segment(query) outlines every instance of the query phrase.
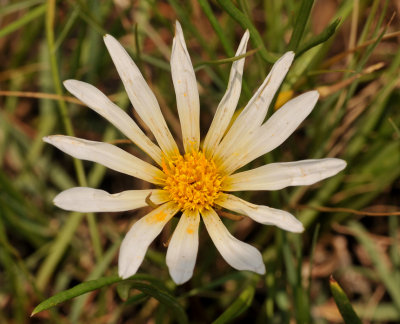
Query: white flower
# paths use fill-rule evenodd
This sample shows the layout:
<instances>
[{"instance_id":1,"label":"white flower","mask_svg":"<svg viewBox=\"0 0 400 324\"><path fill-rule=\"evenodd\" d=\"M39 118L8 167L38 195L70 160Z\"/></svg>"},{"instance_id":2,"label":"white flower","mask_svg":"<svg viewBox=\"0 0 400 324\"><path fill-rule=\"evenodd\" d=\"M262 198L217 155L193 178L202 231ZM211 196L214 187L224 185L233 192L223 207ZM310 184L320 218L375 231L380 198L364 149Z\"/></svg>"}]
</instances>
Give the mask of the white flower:
<instances>
[{"instance_id":1,"label":"white flower","mask_svg":"<svg viewBox=\"0 0 400 324\"><path fill-rule=\"evenodd\" d=\"M148 196L157 207L134 224L123 240L119 256L119 275L124 278L134 275L142 262L148 247L170 219L179 212L183 213L169 243L166 260L172 278L179 285L192 277L197 254L200 215L212 240L226 262L238 270L250 270L264 275L265 267L260 252L252 246L238 240L229 233L214 208L222 207L247 216L259 223L273 225L292 232L303 232L303 226L294 216L285 211L252 204L229 193L244 190L277 190L288 186L309 185L338 173L347 164L342 160L333 158L283 163L273 163L247 171L234 173L240 168L258 157L271 151L287 139L312 110L318 99L318 91L310 91L288 102L263 123L268 108L294 58L294 52L288 52L276 62L267 78L229 129L228 127L239 99L245 58L234 61L232 65L227 90L218 107L204 142L201 147L199 123L200 103L194 70L187 50L180 24L177 22L171 57L171 69L183 139L185 153L181 155L163 117L157 100L135 64L121 45L112 36L106 35L104 41L121 78L133 107L154 135L157 144L153 143L129 116L96 88L86 83L74 80L65 80L64 85L72 94L113 124L134 143L152 158L157 166L152 165L137 158L114 145L59 135L44 137L45 141L76 158L97 162L112 169L155 184L158 189L144 190L130 190L115 194L110 194L102 190L83 187L72 188L62 192L53 200L56 205L66 210L82 212L110 212L131 210L147 206ZM235 56L245 54L249 34L246 30Z\"/></svg>"}]
</instances>

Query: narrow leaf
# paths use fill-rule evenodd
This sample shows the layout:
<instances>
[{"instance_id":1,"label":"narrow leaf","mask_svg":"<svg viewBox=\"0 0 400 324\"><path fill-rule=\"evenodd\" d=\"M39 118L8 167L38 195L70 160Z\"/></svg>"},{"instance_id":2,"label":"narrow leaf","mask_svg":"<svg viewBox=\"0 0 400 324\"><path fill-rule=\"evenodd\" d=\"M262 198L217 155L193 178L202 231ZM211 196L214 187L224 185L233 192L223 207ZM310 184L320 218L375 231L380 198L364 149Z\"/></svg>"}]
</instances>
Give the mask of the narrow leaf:
<instances>
[{"instance_id":1,"label":"narrow leaf","mask_svg":"<svg viewBox=\"0 0 400 324\"><path fill-rule=\"evenodd\" d=\"M109 277L103 277L98 279L85 282L77 285L70 289L60 292L44 301L39 304L33 311L31 315L32 316L44 310L46 310L68 300L81 295L95 290L112 284L123 280L118 276L111 276Z\"/></svg>"},{"instance_id":2,"label":"narrow leaf","mask_svg":"<svg viewBox=\"0 0 400 324\"><path fill-rule=\"evenodd\" d=\"M335 32L341 20L342 19L338 18L321 32L321 33L311 39L305 43L298 49L296 53L296 57L298 57L303 54L310 49L318 45L327 41Z\"/></svg>"},{"instance_id":3,"label":"narrow leaf","mask_svg":"<svg viewBox=\"0 0 400 324\"><path fill-rule=\"evenodd\" d=\"M262 57L265 61L269 63L273 63L276 61L276 57L268 51L265 47L263 40L261 36L253 24L247 16L237 8L231 0L217 0L217 1L225 11L245 29L248 29L250 33L252 41L256 48L260 48L260 53Z\"/></svg>"},{"instance_id":4,"label":"narrow leaf","mask_svg":"<svg viewBox=\"0 0 400 324\"><path fill-rule=\"evenodd\" d=\"M232 320L237 317L241 314L246 310L248 309L252 302L254 296L255 290L254 286L250 286L245 289L233 303L229 306L227 310L218 317L213 323L214 324L221 324L230 322Z\"/></svg>"},{"instance_id":5,"label":"narrow leaf","mask_svg":"<svg viewBox=\"0 0 400 324\"><path fill-rule=\"evenodd\" d=\"M347 296L338 283L331 275L330 280L330 288L336 304L342 316L345 323L348 324L362 324L360 319L355 312Z\"/></svg>"},{"instance_id":6,"label":"narrow leaf","mask_svg":"<svg viewBox=\"0 0 400 324\"><path fill-rule=\"evenodd\" d=\"M208 19L214 30L218 36L225 51L227 55L231 57L235 54L234 50L229 41L225 35L224 31L214 14L213 9L212 9L208 0L199 0L198 2Z\"/></svg>"},{"instance_id":7,"label":"narrow leaf","mask_svg":"<svg viewBox=\"0 0 400 324\"><path fill-rule=\"evenodd\" d=\"M178 322L183 324L188 323L188 320L185 312L183 308L176 299L175 297L174 297L166 291L161 290L156 288L156 287L146 283L140 282L134 282L131 286L131 288L139 290L145 294L154 298L171 310L171 312L175 315Z\"/></svg>"},{"instance_id":8,"label":"narrow leaf","mask_svg":"<svg viewBox=\"0 0 400 324\"><path fill-rule=\"evenodd\" d=\"M292 50L296 52L297 49L303 36L306 25L309 19L309 18L314 1L315 0L302 0L293 29L293 32L290 41L288 45L289 50Z\"/></svg>"},{"instance_id":9,"label":"narrow leaf","mask_svg":"<svg viewBox=\"0 0 400 324\"><path fill-rule=\"evenodd\" d=\"M258 51L258 49L253 49L244 54L228 58L224 59L217 60L205 61L199 63L194 66L195 71L197 71L204 67L208 65L219 65L233 62L252 55Z\"/></svg>"},{"instance_id":10,"label":"narrow leaf","mask_svg":"<svg viewBox=\"0 0 400 324\"><path fill-rule=\"evenodd\" d=\"M141 303L149 299L150 297L150 296L144 293L140 293L134 296L133 296L126 300L125 304L128 305L133 305Z\"/></svg>"},{"instance_id":11,"label":"narrow leaf","mask_svg":"<svg viewBox=\"0 0 400 324\"><path fill-rule=\"evenodd\" d=\"M46 8L45 4L36 7L28 12L28 13L24 14L21 18L14 21L0 30L0 38L5 36L21 28L28 23L33 20L45 13Z\"/></svg>"}]
</instances>

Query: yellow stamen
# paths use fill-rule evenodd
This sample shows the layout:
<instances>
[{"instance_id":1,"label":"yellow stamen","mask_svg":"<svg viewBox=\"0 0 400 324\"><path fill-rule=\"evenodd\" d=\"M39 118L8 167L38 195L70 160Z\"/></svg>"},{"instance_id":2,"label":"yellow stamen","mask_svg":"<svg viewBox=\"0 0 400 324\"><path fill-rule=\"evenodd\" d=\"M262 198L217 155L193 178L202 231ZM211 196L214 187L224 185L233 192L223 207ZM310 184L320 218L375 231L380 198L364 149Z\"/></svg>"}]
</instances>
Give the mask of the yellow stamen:
<instances>
[{"instance_id":1,"label":"yellow stamen","mask_svg":"<svg viewBox=\"0 0 400 324\"><path fill-rule=\"evenodd\" d=\"M192 151L183 156L179 154L170 159L163 158L162 165L163 170L167 177L165 181L165 185L164 189L168 192L171 200L177 203L182 210L199 210L208 209L213 206L215 200L219 197L220 193L222 178L217 169L213 161L206 158L203 152Z\"/></svg>"}]
</instances>

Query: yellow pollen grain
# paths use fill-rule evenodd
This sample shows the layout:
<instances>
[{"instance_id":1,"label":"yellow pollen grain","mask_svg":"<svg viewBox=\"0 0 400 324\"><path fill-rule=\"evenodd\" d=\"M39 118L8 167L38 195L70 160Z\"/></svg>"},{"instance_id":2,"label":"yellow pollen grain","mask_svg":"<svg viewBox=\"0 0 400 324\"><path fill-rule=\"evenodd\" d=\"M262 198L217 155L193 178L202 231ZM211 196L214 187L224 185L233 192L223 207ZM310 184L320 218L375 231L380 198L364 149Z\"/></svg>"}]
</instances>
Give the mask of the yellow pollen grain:
<instances>
[{"instance_id":1,"label":"yellow pollen grain","mask_svg":"<svg viewBox=\"0 0 400 324\"><path fill-rule=\"evenodd\" d=\"M161 211L155 214L148 218L147 217L147 222L152 224L164 221L168 215L168 214L161 210Z\"/></svg>"},{"instance_id":2,"label":"yellow pollen grain","mask_svg":"<svg viewBox=\"0 0 400 324\"><path fill-rule=\"evenodd\" d=\"M177 154L172 158L163 158L162 167L166 177L164 189L167 191L171 200L178 204L181 210L199 210L208 209L213 206L214 202L218 198L220 194L222 178L217 169L214 162L206 158L203 152L193 151L184 155ZM187 231L189 234L189 227Z\"/></svg>"}]
</instances>

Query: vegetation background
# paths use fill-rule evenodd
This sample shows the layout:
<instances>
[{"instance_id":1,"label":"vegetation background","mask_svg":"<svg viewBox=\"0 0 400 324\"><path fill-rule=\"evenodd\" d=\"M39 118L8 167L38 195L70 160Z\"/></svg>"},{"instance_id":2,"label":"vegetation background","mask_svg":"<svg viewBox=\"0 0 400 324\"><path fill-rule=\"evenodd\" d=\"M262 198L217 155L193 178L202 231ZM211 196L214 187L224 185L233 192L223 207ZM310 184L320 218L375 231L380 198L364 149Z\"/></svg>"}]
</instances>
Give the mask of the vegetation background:
<instances>
[{"instance_id":1,"label":"vegetation background","mask_svg":"<svg viewBox=\"0 0 400 324\"><path fill-rule=\"evenodd\" d=\"M88 1L0 0L0 323L218 323L337 323L358 321L340 290L340 285L363 323L400 323L400 256L399 252L400 142L399 76L400 0L304 0L300 1L250 0L136 1L122 0ZM224 220L233 235L261 249L267 268L266 276L236 271L223 261L205 231L201 227L199 255L193 278L183 286L176 286L170 278L165 263L165 245L175 225L174 221L150 248L137 276L125 281L116 279L118 250L121 240L131 224L148 211L144 209L127 213L82 214L65 212L53 206L52 200L58 192L83 183L112 192L135 188L147 188L148 184L89 163L77 161L42 142L42 137L51 134L74 134L82 138L116 143L138 156L145 158L142 153L124 140L114 127L67 94L60 81L72 78L88 82L98 87L136 119L102 39L107 32L119 39L137 63L158 98L165 117L176 139L181 137L169 67L169 59L176 18L182 23L192 61L196 67L201 101L201 127L204 136L226 87L230 66L223 59L231 58L245 29L251 31L249 50L256 49L246 60L243 89L238 109L242 108L266 76L273 61L289 49L296 52L295 62L283 85L275 109L283 101L308 90L318 89L322 95L312 114L286 143L252 165L275 161L289 161L309 158L338 157L347 160L348 167L336 177L309 187L291 188L275 192L241 193L242 197L294 213L305 224L306 232L295 235L245 219L240 221ZM66 290L41 309L62 301L57 306L30 316L35 307L46 298ZM71 290L67 290L89 280L95 280ZM328 281L331 273L338 282Z\"/></svg>"}]
</instances>

